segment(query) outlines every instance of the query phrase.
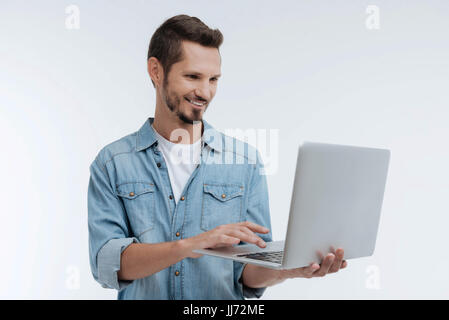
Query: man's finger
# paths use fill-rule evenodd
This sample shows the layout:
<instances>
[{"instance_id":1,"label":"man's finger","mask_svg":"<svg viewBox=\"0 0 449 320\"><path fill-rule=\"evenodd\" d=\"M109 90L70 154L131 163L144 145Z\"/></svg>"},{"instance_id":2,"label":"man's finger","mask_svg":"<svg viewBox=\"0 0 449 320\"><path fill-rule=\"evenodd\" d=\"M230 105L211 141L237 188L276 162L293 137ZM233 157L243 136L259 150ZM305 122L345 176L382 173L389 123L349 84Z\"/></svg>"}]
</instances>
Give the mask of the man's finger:
<instances>
[{"instance_id":1,"label":"man's finger","mask_svg":"<svg viewBox=\"0 0 449 320\"><path fill-rule=\"evenodd\" d=\"M343 260L344 254L344 250L340 248L335 251L335 259L329 270L329 273L333 273L338 272L341 267Z\"/></svg>"},{"instance_id":2,"label":"man's finger","mask_svg":"<svg viewBox=\"0 0 449 320\"><path fill-rule=\"evenodd\" d=\"M245 242L255 244L263 248L264 247L266 246L265 242L258 236L255 234L251 232L248 233L243 231L244 230L236 229L235 228L230 230L227 234L231 236L236 237L240 239Z\"/></svg>"},{"instance_id":3,"label":"man's finger","mask_svg":"<svg viewBox=\"0 0 449 320\"><path fill-rule=\"evenodd\" d=\"M320 267L317 263L313 263L313 261L309 266L304 269L304 273L307 278L311 278L315 272L317 272L320 268Z\"/></svg>"},{"instance_id":4,"label":"man's finger","mask_svg":"<svg viewBox=\"0 0 449 320\"><path fill-rule=\"evenodd\" d=\"M240 239L236 237L229 236L224 234L221 234L219 237L217 246L218 245L224 244L229 245L238 244L240 241Z\"/></svg>"},{"instance_id":5,"label":"man's finger","mask_svg":"<svg viewBox=\"0 0 449 320\"><path fill-rule=\"evenodd\" d=\"M261 233L268 233L269 231L269 229L262 226L249 221L243 221L245 222L237 223L244 226L250 229L251 231Z\"/></svg>"},{"instance_id":6,"label":"man's finger","mask_svg":"<svg viewBox=\"0 0 449 320\"><path fill-rule=\"evenodd\" d=\"M335 257L333 254L329 253L322 262L320 269L318 271L314 272L313 276L323 276L327 274L333 262Z\"/></svg>"},{"instance_id":7,"label":"man's finger","mask_svg":"<svg viewBox=\"0 0 449 320\"><path fill-rule=\"evenodd\" d=\"M242 232L246 234L250 237L257 241L257 245L263 248L266 247L266 244L264 240L253 232L248 228L244 226L240 226L239 229Z\"/></svg>"}]
</instances>

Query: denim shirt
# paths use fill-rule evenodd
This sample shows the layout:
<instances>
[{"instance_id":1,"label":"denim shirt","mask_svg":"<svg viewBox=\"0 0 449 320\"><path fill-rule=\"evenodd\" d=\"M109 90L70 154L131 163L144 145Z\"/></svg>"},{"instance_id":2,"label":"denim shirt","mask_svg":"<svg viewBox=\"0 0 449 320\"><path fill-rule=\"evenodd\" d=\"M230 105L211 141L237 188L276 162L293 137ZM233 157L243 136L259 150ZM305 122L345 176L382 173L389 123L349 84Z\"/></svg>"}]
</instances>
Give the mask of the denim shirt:
<instances>
[{"instance_id":1,"label":"denim shirt","mask_svg":"<svg viewBox=\"0 0 449 320\"><path fill-rule=\"evenodd\" d=\"M167 169L152 126L154 118L149 118L138 131L122 138L104 147L90 166L90 177L88 191L88 217L90 265L94 279L104 287L118 289L118 299L239 299L261 297L266 288L250 288L243 285L241 278L244 264L232 260L203 255L199 258L186 258L148 277L131 281L118 280L117 273L120 269L121 253L132 243L159 243L189 238L224 224L250 221L271 229L267 184L258 150L248 144L220 133L203 120L203 145L200 162L185 185L182 195L184 199L175 204ZM272 240L271 231L267 234L258 234L267 242Z\"/></svg>"}]
</instances>

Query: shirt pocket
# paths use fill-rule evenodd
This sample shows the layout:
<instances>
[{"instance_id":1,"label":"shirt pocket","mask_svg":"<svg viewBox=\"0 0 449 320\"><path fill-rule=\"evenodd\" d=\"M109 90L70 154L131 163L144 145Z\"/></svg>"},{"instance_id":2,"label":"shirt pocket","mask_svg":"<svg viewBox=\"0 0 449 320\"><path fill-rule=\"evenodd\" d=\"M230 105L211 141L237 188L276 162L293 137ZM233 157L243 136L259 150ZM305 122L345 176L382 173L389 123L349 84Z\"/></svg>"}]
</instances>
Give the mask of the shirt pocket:
<instances>
[{"instance_id":1,"label":"shirt pocket","mask_svg":"<svg viewBox=\"0 0 449 320\"><path fill-rule=\"evenodd\" d=\"M224 224L236 223L241 221L241 215L243 199L243 193L244 189L243 186L231 184L205 183L203 186L203 201L202 208L201 229L207 231Z\"/></svg>"},{"instance_id":2,"label":"shirt pocket","mask_svg":"<svg viewBox=\"0 0 449 320\"><path fill-rule=\"evenodd\" d=\"M133 233L136 237L140 237L145 232L154 228L155 213L154 184L150 182L130 182L128 183L123 183L117 186L117 195L122 199Z\"/></svg>"}]
</instances>

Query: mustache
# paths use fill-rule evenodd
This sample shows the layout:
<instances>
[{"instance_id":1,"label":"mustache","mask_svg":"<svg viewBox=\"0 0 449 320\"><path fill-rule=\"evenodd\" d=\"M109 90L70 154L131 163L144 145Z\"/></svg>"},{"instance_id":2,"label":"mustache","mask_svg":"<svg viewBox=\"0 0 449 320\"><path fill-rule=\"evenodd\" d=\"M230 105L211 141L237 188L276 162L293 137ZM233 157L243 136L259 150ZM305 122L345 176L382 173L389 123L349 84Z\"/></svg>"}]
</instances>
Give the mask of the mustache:
<instances>
[{"instance_id":1,"label":"mustache","mask_svg":"<svg viewBox=\"0 0 449 320\"><path fill-rule=\"evenodd\" d=\"M194 98L186 97L187 99L192 100L196 100L202 102L208 102L207 99L205 99L201 97L195 96Z\"/></svg>"}]
</instances>

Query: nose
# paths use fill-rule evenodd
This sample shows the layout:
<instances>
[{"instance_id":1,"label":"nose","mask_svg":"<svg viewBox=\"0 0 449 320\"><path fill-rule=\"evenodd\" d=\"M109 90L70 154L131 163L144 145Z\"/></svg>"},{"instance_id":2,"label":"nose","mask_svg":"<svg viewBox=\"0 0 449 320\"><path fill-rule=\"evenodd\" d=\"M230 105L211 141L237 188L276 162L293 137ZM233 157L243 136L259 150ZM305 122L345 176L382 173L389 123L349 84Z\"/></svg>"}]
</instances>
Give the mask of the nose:
<instances>
[{"instance_id":1,"label":"nose","mask_svg":"<svg viewBox=\"0 0 449 320\"><path fill-rule=\"evenodd\" d=\"M213 95L213 92L212 85L211 85L207 82L201 82L196 88L194 92L197 98L201 98L209 102Z\"/></svg>"}]
</instances>

